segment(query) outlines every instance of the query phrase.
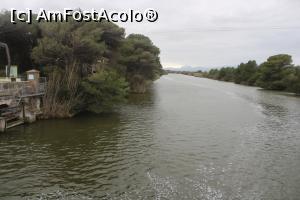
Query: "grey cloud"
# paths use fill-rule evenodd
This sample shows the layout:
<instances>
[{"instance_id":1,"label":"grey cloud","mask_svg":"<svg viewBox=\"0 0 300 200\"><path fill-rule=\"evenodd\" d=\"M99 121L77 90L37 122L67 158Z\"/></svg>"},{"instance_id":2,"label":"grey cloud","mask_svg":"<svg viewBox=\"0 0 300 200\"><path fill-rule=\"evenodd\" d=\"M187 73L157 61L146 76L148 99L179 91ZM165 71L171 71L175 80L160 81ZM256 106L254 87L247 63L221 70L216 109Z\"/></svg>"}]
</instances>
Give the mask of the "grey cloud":
<instances>
[{"instance_id":1,"label":"grey cloud","mask_svg":"<svg viewBox=\"0 0 300 200\"><path fill-rule=\"evenodd\" d=\"M52 10L61 10L65 8L99 9L104 8L117 11L126 10L130 8L139 10L143 10L147 8L153 8L157 10L159 14L159 20L154 23L119 23L119 25L125 28L127 33L141 33L150 37L153 41L161 50L161 61L165 67L185 65L213 67L222 66L236 65L243 61L254 59L260 62L264 61L268 56L279 53L287 53L292 55L295 63L300 64L300 0L254 0L250 1L236 0L185 0L187 1L175 0L171 1L165 0L156 1L150 0L133 0L129 1L121 0L114 1L100 0L75 0L71 1L43 0L29 0L25 1L9 0L2 0L0 9L9 9L13 7L19 9L30 8L34 10L41 8Z\"/></svg>"}]
</instances>

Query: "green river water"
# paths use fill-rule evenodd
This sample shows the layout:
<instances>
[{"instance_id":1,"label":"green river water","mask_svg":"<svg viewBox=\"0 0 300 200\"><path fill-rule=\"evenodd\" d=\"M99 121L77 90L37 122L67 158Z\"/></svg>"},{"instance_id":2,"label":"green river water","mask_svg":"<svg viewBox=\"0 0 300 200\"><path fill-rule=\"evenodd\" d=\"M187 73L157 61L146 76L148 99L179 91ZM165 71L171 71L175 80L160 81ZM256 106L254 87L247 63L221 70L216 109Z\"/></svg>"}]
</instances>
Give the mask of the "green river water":
<instances>
[{"instance_id":1,"label":"green river water","mask_svg":"<svg viewBox=\"0 0 300 200\"><path fill-rule=\"evenodd\" d=\"M127 104L120 107L113 115L98 115L84 114L71 119L39 121L33 124L17 127L0 134L0 199L131 199L135 200L144 199L170 200L215 199L276 199L289 200L300 199L300 98L281 93L261 90L258 88L181 75L170 74L162 77L154 83L147 94L130 96Z\"/></svg>"}]
</instances>

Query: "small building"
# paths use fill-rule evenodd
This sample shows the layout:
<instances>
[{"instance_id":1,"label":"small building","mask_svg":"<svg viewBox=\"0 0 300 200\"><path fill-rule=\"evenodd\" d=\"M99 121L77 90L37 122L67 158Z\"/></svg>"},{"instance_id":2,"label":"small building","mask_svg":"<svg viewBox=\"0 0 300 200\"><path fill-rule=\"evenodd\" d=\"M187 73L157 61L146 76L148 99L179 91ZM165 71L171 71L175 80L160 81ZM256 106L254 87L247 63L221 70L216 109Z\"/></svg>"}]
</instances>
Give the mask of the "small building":
<instances>
[{"instance_id":1,"label":"small building","mask_svg":"<svg viewBox=\"0 0 300 200\"><path fill-rule=\"evenodd\" d=\"M39 80L40 76L40 71L33 69L26 72L27 76L27 79L28 81Z\"/></svg>"},{"instance_id":2,"label":"small building","mask_svg":"<svg viewBox=\"0 0 300 200\"><path fill-rule=\"evenodd\" d=\"M10 67L10 72L9 76L5 77L0 77L0 83L7 82L21 82L21 78L19 77L18 76L18 66L14 65ZM6 66L6 74L8 74L8 66Z\"/></svg>"}]
</instances>

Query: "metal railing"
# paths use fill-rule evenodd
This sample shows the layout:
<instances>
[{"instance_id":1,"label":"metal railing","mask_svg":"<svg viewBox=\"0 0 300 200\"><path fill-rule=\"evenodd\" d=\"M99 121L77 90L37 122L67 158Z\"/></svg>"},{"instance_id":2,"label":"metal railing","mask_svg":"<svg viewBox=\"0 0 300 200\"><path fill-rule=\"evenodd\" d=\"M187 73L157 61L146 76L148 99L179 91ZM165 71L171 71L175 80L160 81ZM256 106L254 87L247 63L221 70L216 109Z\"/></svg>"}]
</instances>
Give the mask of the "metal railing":
<instances>
[{"instance_id":1,"label":"metal railing","mask_svg":"<svg viewBox=\"0 0 300 200\"><path fill-rule=\"evenodd\" d=\"M44 94L46 91L47 85L47 81L46 77L40 77L39 79L39 83L38 92Z\"/></svg>"},{"instance_id":2,"label":"metal railing","mask_svg":"<svg viewBox=\"0 0 300 200\"><path fill-rule=\"evenodd\" d=\"M0 82L0 100L8 99L13 97L20 98L28 96L41 95L45 93L47 83L45 77L42 77L35 81L30 81L22 79L21 81L15 82Z\"/></svg>"}]
</instances>

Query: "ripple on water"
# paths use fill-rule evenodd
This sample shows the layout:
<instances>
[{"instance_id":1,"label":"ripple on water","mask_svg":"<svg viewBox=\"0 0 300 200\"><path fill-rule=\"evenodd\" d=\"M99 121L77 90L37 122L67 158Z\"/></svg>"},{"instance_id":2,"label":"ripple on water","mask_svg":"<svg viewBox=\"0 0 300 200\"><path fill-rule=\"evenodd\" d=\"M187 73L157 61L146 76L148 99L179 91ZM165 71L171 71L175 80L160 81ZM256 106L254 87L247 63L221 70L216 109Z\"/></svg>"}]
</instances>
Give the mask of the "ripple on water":
<instances>
[{"instance_id":1,"label":"ripple on water","mask_svg":"<svg viewBox=\"0 0 300 200\"><path fill-rule=\"evenodd\" d=\"M7 199L86 199L170 199L205 199L297 199L300 195L299 159L300 145L300 103L299 99L262 91L252 88L202 79L180 76L169 76L154 84L153 92L142 97L136 96L119 109L118 113L106 116L89 116L79 117L68 120L41 121L32 125L14 129L9 133L0 135L0 198Z\"/></svg>"}]
</instances>

